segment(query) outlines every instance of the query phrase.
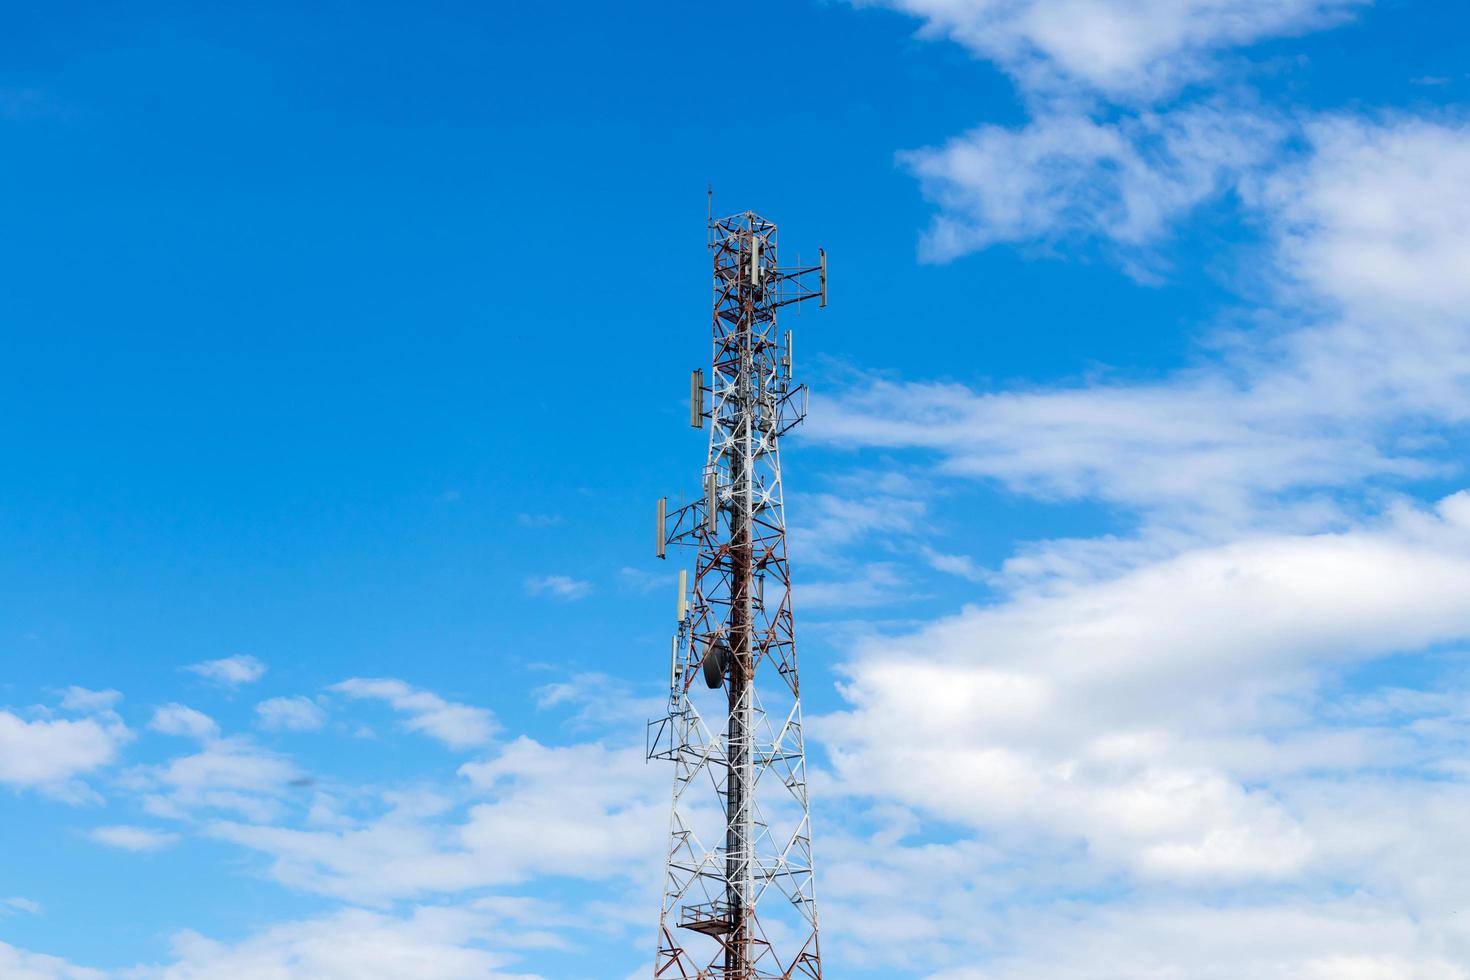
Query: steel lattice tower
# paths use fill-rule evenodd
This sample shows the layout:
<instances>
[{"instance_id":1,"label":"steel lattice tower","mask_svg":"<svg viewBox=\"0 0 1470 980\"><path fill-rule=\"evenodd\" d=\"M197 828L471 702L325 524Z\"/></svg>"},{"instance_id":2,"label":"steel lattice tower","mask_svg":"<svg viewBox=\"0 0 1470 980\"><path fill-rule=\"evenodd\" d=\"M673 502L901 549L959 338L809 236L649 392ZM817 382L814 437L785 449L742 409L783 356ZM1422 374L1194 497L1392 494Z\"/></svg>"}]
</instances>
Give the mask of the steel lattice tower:
<instances>
[{"instance_id":1,"label":"steel lattice tower","mask_svg":"<svg viewBox=\"0 0 1470 980\"><path fill-rule=\"evenodd\" d=\"M655 978L821 979L805 755L778 440L806 417L806 387L794 382L792 335L777 328L778 309L814 298L826 306L826 257L808 267L778 265L776 225L750 212L709 222L709 245L713 258L713 357L709 385L697 370L691 380L691 424L712 423L701 499L671 512L659 501L657 552L662 559L671 543L698 547L691 592L686 572L680 572L678 620L671 658L668 716L650 724L649 757L671 761L676 769Z\"/></svg>"}]
</instances>

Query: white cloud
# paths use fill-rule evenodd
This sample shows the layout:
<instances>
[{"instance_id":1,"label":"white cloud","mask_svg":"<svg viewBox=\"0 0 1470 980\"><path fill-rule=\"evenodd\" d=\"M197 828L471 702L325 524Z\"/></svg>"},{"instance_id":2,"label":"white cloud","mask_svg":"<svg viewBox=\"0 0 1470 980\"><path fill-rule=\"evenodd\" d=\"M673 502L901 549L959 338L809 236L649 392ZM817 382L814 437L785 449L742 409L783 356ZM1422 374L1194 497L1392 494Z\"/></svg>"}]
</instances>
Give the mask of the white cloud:
<instances>
[{"instance_id":1,"label":"white cloud","mask_svg":"<svg viewBox=\"0 0 1470 980\"><path fill-rule=\"evenodd\" d=\"M1309 153L1255 184L1248 197L1268 232L1285 316L1270 314L1259 338L1243 333L1222 338L1226 353L1203 366L1146 384L1095 384L983 394L958 385L879 382L817 407L811 434L846 445L931 450L949 473L996 479L1013 490L1053 497L1099 497L1133 506L1223 516L1236 527L1270 507L1280 516L1308 524L1341 519L1329 503L1286 494L1431 473L1444 465L1433 457L1435 423L1460 423L1470 416L1470 288L1456 271L1470 261L1470 194L1458 188L1458 176L1470 157L1470 129L1413 122L1366 123L1328 120L1309 127Z\"/></svg>"},{"instance_id":2,"label":"white cloud","mask_svg":"<svg viewBox=\"0 0 1470 980\"><path fill-rule=\"evenodd\" d=\"M402 980L544 980L539 975L514 968L527 951L558 948L563 942L544 925L558 920L558 909L529 899L485 898L457 906L420 906L401 916L348 908L314 918L271 925L235 943L220 942L190 930L173 935L169 962L137 966L110 973L75 966L55 957L31 953L0 942L0 975L9 980L182 980Z\"/></svg>"},{"instance_id":3,"label":"white cloud","mask_svg":"<svg viewBox=\"0 0 1470 980\"><path fill-rule=\"evenodd\" d=\"M1395 327L1417 334L1448 319L1462 323L1470 306L1470 283L1463 271L1470 266L1470 191L1462 178L1470 164L1470 126L1433 123L1408 117L1377 123L1346 117L1327 117L1313 122L1307 129L1313 152L1300 163L1283 169L1266 183L1256 203L1274 216L1283 264L1316 296L1328 298L1347 311L1390 320Z\"/></svg>"},{"instance_id":4,"label":"white cloud","mask_svg":"<svg viewBox=\"0 0 1470 980\"><path fill-rule=\"evenodd\" d=\"M18 896L0 899L0 904L10 909L30 914L40 914L43 908L37 901Z\"/></svg>"},{"instance_id":5,"label":"white cloud","mask_svg":"<svg viewBox=\"0 0 1470 980\"><path fill-rule=\"evenodd\" d=\"M106 980L105 975L98 971L74 966L59 958L26 951L0 941L0 975L9 980Z\"/></svg>"},{"instance_id":6,"label":"white cloud","mask_svg":"<svg viewBox=\"0 0 1470 980\"><path fill-rule=\"evenodd\" d=\"M75 778L115 761L120 746L133 737L119 717L108 709L90 717L75 719L37 719L28 721L9 711L0 711L0 784L34 788L75 801L90 798L91 792L75 783Z\"/></svg>"},{"instance_id":7,"label":"white cloud","mask_svg":"<svg viewBox=\"0 0 1470 980\"><path fill-rule=\"evenodd\" d=\"M945 819L985 829L1083 840L1096 859L1146 878L1281 877L1299 872L1314 853L1312 835L1269 783L1323 766L1347 770L1402 764L1415 756L1399 736L1371 730L1317 731L1309 708L1319 686L1338 666L1470 636L1470 613L1461 600L1470 588L1470 495L1456 495L1429 512L1403 509L1381 527L1310 536L1267 536L1189 551L1101 582L1052 585L991 607L973 608L911 636L866 642L848 667L844 693L853 709L814 724L850 790L896 800Z\"/></svg>"},{"instance_id":8,"label":"white cloud","mask_svg":"<svg viewBox=\"0 0 1470 980\"><path fill-rule=\"evenodd\" d=\"M267 666L256 658L248 655L236 655L220 659L193 664L185 669L215 683L231 687L252 683L263 677L267 670Z\"/></svg>"},{"instance_id":9,"label":"white cloud","mask_svg":"<svg viewBox=\"0 0 1470 980\"><path fill-rule=\"evenodd\" d=\"M663 774L649 768L638 749L612 750L592 743L552 748L522 737L489 760L464 765L461 770L478 798L461 817L452 799L436 793L386 794L387 812L375 818L327 828L300 829L220 821L207 827L207 834L271 856L271 875L292 887L366 904L515 883L548 874L600 881L655 865L667 821L668 787Z\"/></svg>"},{"instance_id":10,"label":"white cloud","mask_svg":"<svg viewBox=\"0 0 1470 980\"><path fill-rule=\"evenodd\" d=\"M891 562L873 562L847 571L857 573L846 578L799 581L792 585L793 604L801 610L834 610L870 608L913 597L897 567Z\"/></svg>"},{"instance_id":11,"label":"white cloud","mask_svg":"<svg viewBox=\"0 0 1470 980\"><path fill-rule=\"evenodd\" d=\"M1470 497L1456 494L1432 506L1384 503L1383 486L1458 468L1442 451L1470 411L1470 193L1464 190L1470 130L1456 123L1331 117L1306 122L1290 158L1271 157L1276 134L1242 155L1217 133L1200 145L1225 148L1221 170L1175 165L1137 129L1148 112L1105 124L1048 110L1024 131L983 130L925 158L955 251L994 241L1099 236L1128 245L1148 245L1195 203L1233 189L1263 235L1267 309L1254 330L1216 336L1191 369L1144 384L1100 382L982 394L960 385L873 383L814 411L816 435L834 444L910 452L947 474L985 478L1030 495L1120 502L1141 515L1140 533L1023 545L996 576L932 546L918 549L931 564L996 586L1002 598L905 635L861 638L842 690L851 709L810 723L836 764L836 787L884 807L910 807L956 843L867 846L828 862L826 922L865 924L850 953L860 961L929 969L934 980L1088 977L1465 978L1470 938L1453 913L1470 899L1453 816L1469 804L1470 698L1457 680L1463 654L1435 653L1444 676L1424 691L1345 677L1399 653L1459 647L1470 635L1460 598L1470 586ZM896 906L889 895L932 897L930 907ZM1219 102L1225 135L1242 119ZM1024 917L998 912L1019 899Z\"/></svg>"},{"instance_id":12,"label":"white cloud","mask_svg":"<svg viewBox=\"0 0 1470 980\"><path fill-rule=\"evenodd\" d=\"M1354 426L1325 412L1295 412L1228 378L1194 374L1164 383L985 394L954 384L876 382L821 405L810 435L839 445L932 451L940 456L945 473L994 479L1011 489L1048 498L1096 497L1145 508L1240 514L1260 506L1262 495L1348 482L1370 476L1421 474L1427 466L1378 445L1372 427Z\"/></svg>"},{"instance_id":13,"label":"white cloud","mask_svg":"<svg viewBox=\"0 0 1470 980\"><path fill-rule=\"evenodd\" d=\"M1162 114L1148 113L1105 124L1079 114L1042 116L1019 130L985 125L940 147L904 154L903 160L920 179L925 193L941 210L923 243L926 257L942 261L1001 242L1026 242L1098 236L1135 249L1163 239L1175 222L1201 204L1223 194L1272 157L1285 134L1281 125L1255 114L1216 104L1197 104Z\"/></svg>"},{"instance_id":14,"label":"white cloud","mask_svg":"<svg viewBox=\"0 0 1470 980\"><path fill-rule=\"evenodd\" d=\"M572 680L544 685L533 692L536 706L539 710L575 708L572 724L607 730L607 725L624 725L631 719L656 717L662 714L667 705L667 693L641 697L626 680L607 674L589 671L575 676Z\"/></svg>"},{"instance_id":15,"label":"white cloud","mask_svg":"<svg viewBox=\"0 0 1470 980\"><path fill-rule=\"evenodd\" d=\"M324 727L326 720L326 712L312 700L303 696L270 698L257 704L256 711L262 728L277 731L314 731Z\"/></svg>"},{"instance_id":16,"label":"white cloud","mask_svg":"<svg viewBox=\"0 0 1470 980\"><path fill-rule=\"evenodd\" d=\"M383 701L395 710L408 716L403 723L406 728L426 734L455 749L470 748L488 742L497 727L489 710L448 701L431 692L414 688L398 679L352 678L332 686L331 690L354 699L370 699Z\"/></svg>"},{"instance_id":17,"label":"white cloud","mask_svg":"<svg viewBox=\"0 0 1470 980\"><path fill-rule=\"evenodd\" d=\"M846 555L855 548L869 543L875 538L889 538L917 531L921 526L927 510L927 501L914 493L885 492L876 488L854 488L852 492L844 494L820 493L802 497L793 509L797 521L790 530L791 540L806 564L847 567Z\"/></svg>"},{"instance_id":18,"label":"white cloud","mask_svg":"<svg viewBox=\"0 0 1470 980\"><path fill-rule=\"evenodd\" d=\"M189 737L204 741L216 739L220 733L219 726L212 718L190 707L175 702L156 708L149 724L149 728L162 734Z\"/></svg>"},{"instance_id":19,"label":"white cloud","mask_svg":"<svg viewBox=\"0 0 1470 980\"><path fill-rule=\"evenodd\" d=\"M492 795L494 801L473 806L463 839L473 848L485 853L505 847L527 872L599 878L633 871L657 854L667 827L667 775L648 766L641 748L613 749L591 743L553 748L521 736L490 760L465 764L460 771L476 787Z\"/></svg>"},{"instance_id":20,"label":"white cloud","mask_svg":"<svg viewBox=\"0 0 1470 980\"><path fill-rule=\"evenodd\" d=\"M1001 926L1021 950L999 956L981 968L955 968L934 973L928 980L1130 980L1141 977L1199 980L1408 980L1465 980L1469 977L1458 956L1425 941L1417 924L1393 906L1358 897L1322 902L1225 907L1186 902L1139 907L1086 908L1007 917ZM1464 949L1463 936L1454 945Z\"/></svg>"},{"instance_id":21,"label":"white cloud","mask_svg":"<svg viewBox=\"0 0 1470 980\"><path fill-rule=\"evenodd\" d=\"M1367 4L1367 0L855 0L860 5L883 5L921 17L926 36L947 36L1007 71L1028 90L1053 95L1077 90L1102 92L1115 99L1150 98L1168 94L1186 82L1201 80L1214 72L1216 52L1274 37L1303 33L1337 23Z\"/></svg>"},{"instance_id":22,"label":"white cloud","mask_svg":"<svg viewBox=\"0 0 1470 980\"><path fill-rule=\"evenodd\" d=\"M159 766L141 767L130 772L124 782L126 787L142 795L145 810L153 815L169 819L185 819L203 811L215 810L239 813L252 820L267 821L279 817L283 800L293 784L305 778L293 763L240 737L227 737L206 741L199 752L174 758Z\"/></svg>"},{"instance_id":23,"label":"white cloud","mask_svg":"<svg viewBox=\"0 0 1470 980\"><path fill-rule=\"evenodd\" d=\"M160 850L171 846L179 840L177 834L158 831L140 827L123 825L100 826L88 832L88 837L97 842L110 847L131 851L142 852Z\"/></svg>"},{"instance_id":24,"label":"white cloud","mask_svg":"<svg viewBox=\"0 0 1470 980\"><path fill-rule=\"evenodd\" d=\"M668 577L652 574L642 569L629 566L625 566L619 569L618 576L620 582L628 589L645 594L669 587Z\"/></svg>"},{"instance_id":25,"label":"white cloud","mask_svg":"<svg viewBox=\"0 0 1470 980\"><path fill-rule=\"evenodd\" d=\"M524 584L527 593L534 596L548 596L564 600L577 600L590 595L593 590L591 583L560 574L551 574L527 578Z\"/></svg>"},{"instance_id":26,"label":"white cloud","mask_svg":"<svg viewBox=\"0 0 1470 980\"><path fill-rule=\"evenodd\" d=\"M62 710L85 714L98 714L112 711L123 696L115 690L96 691L76 686L66 688L61 704Z\"/></svg>"},{"instance_id":27,"label":"white cloud","mask_svg":"<svg viewBox=\"0 0 1470 980\"><path fill-rule=\"evenodd\" d=\"M511 969L513 959L505 949L545 947L556 942L540 927L547 917L532 903L490 899L460 908L420 907L404 918L350 908L315 919L272 926L232 946L189 931L173 937L173 963L134 971L135 980L402 980L540 980L535 975Z\"/></svg>"},{"instance_id":28,"label":"white cloud","mask_svg":"<svg viewBox=\"0 0 1470 980\"><path fill-rule=\"evenodd\" d=\"M983 581L990 577L988 572L984 569L970 556L940 552L925 544L920 552L926 562L936 570L973 581Z\"/></svg>"}]
</instances>

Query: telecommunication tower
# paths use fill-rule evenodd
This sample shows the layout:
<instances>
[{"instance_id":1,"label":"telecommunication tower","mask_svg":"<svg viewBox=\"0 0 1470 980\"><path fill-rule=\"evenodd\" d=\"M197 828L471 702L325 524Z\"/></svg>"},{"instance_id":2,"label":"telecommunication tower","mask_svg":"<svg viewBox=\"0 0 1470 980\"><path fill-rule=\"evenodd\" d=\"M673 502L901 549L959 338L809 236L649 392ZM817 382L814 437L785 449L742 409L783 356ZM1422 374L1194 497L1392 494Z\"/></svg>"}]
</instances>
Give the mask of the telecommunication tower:
<instances>
[{"instance_id":1,"label":"telecommunication tower","mask_svg":"<svg viewBox=\"0 0 1470 980\"><path fill-rule=\"evenodd\" d=\"M668 715L649 725L649 758L673 762L675 779L655 978L758 980L822 978L803 731L785 524L779 439L805 418L807 389L793 380L793 336L776 325L779 309L813 299L826 307L827 265L824 251L815 266L779 266L776 225L749 211L710 222L708 243L713 259L713 356L708 384L701 369L691 375L691 425L711 424L700 498L672 511L664 497L657 508L657 556L664 559L671 544L697 548L692 587L686 570L680 572L677 626L672 645Z\"/></svg>"}]
</instances>

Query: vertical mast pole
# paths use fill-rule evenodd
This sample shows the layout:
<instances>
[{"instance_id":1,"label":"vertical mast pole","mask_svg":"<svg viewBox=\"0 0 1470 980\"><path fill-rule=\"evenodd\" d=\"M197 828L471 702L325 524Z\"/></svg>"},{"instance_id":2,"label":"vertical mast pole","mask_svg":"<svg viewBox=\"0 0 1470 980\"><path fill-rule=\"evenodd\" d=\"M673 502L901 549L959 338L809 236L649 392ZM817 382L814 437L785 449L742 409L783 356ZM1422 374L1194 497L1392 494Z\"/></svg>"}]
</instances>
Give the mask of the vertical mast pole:
<instances>
[{"instance_id":1,"label":"vertical mast pole","mask_svg":"<svg viewBox=\"0 0 1470 980\"><path fill-rule=\"evenodd\" d=\"M741 250L741 300L737 334L739 365L736 381L738 432L730 459L732 475L731 586L731 647L733 653L728 692L728 730L730 761L727 777L727 881L733 929L726 954L726 975L734 980L745 977L748 954L748 918L751 890L751 702L754 659L752 628L752 515L753 503L752 464L755 397L754 343L756 294L759 288L759 237L751 230Z\"/></svg>"}]
</instances>

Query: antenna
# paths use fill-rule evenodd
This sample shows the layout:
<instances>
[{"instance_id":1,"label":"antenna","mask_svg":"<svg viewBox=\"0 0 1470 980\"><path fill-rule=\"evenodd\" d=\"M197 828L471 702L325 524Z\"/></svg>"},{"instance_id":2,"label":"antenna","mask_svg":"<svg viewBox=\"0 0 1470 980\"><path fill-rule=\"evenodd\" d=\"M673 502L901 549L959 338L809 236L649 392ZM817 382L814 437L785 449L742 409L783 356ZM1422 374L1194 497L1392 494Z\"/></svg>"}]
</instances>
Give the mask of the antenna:
<instances>
[{"instance_id":1,"label":"antenna","mask_svg":"<svg viewBox=\"0 0 1470 980\"><path fill-rule=\"evenodd\" d=\"M719 502L718 497L718 476L716 472L710 470L705 477L705 499L707 528L710 533L716 533L718 529Z\"/></svg>"},{"instance_id":2,"label":"antenna","mask_svg":"<svg viewBox=\"0 0 1470 980\"><path fill-rule=\"evenodd\" d=\"M826 308L828 300L827 293L827 257L824 249L819 249L819 269L820 299L819 308Z\"/></svg>"},{"instance_id":3,"label":"antenna","mask_svg":"<svg viewBox=\"0 0 1470 980\"><path fill-rule=\"evenodd\" d=\"M691 383L690 400L691 410L690 421L691 427L702 429L704 417L704 377L702 369L695 369L691 375Z\"/></svg>"}]
</instances>

